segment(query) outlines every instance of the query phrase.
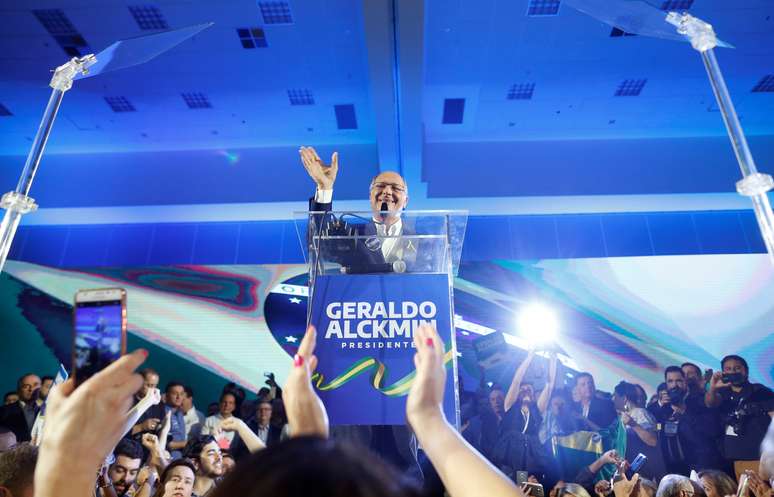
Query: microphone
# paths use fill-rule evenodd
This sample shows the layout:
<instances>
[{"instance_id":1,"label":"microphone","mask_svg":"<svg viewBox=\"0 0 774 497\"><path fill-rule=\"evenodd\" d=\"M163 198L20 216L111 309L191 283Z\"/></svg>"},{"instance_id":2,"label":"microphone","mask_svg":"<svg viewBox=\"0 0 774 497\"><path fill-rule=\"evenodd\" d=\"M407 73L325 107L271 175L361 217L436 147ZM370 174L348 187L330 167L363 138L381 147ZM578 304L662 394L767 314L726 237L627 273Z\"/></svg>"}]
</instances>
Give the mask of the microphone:
<instances>
[{"instance_id":1,"label":"microphone","mask_svg":"<svg viewBox=\"0 0 774 497\"><path fill-rule=\"evenodd\" d=\"M389 211L387 202L382 202L380 206L380 216L384 222L386 219L389 212Z\"/></svg>"}]
</instances>

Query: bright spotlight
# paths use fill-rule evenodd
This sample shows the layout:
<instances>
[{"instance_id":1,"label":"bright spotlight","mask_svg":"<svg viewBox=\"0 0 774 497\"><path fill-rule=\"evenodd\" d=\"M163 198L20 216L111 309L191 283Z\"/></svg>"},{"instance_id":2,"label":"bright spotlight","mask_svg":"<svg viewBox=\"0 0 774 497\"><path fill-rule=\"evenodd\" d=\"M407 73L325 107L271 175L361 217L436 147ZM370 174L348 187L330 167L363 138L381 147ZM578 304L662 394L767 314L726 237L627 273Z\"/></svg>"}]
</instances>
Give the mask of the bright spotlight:
<instances>
[{"instance_id":1,"label":"bright spotlight","mask_svg":"<svg viewBox=\"0 0 774 497\"><path fill-rule=\"evenodd\" d=\"M532 303L523 307L518 314L517 329L518 333L533 346L545 345L553 342L556 338L558 330L558 322L554 312L548 307L540 303Z\"/></svg>"}]
</instances>

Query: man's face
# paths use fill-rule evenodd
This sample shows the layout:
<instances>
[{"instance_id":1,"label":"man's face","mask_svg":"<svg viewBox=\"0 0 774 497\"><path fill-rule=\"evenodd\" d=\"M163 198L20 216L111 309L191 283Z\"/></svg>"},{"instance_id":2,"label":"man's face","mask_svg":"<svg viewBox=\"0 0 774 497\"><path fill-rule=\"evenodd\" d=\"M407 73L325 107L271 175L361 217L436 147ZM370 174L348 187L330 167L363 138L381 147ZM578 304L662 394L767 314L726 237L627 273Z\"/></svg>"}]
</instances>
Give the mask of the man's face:
<instances>
[{"instance_id":1,"label":"man's face","mask_svg":"<svg viewBox=\"0 0 774 497\"><path fill-rule=\"evenodd\" d=\"M193 406L193 399L188 394L184 392L182 403L182 407L183 411L188 412Z\"/></svg>"},{"instance_id":2,"label":"man's face","mask_svg":"<svg viewBox=\"0 0 774 497\"><path fill-rule=\"evenodd\" d=\"M149 374L145 375L143 385L140 390L140 397L144 397L150 389L154 389L158 387L159 380L159 376L150 372Z\"/></svg>"},{"instance_id":3,"label":"man's face","mask_svg":"<svg viewBox=\"0 0 774 497\"><path fill-rule=\"evenodd\" d=\"M723 365L723 374L732 374L737 373L742 375L743 379L742 383L746 382L748 378L748 373L743 363L735 359L728 359Z\"/></svg>"},{"instance_id":4,"label":"man's face","mask_svg":"<svg viewBox=\"0 0 774 497\"><path fill-rule=\"evenodd\" d=\"M47 398L48 395L53 384L53 379L46 379L42 381L39 393L40 398L43 399Z\"/></svg>"},{"instance_id":5,"label":"man's face","mask_svg":"<svg viewBox=\"0 0 774 497\"><path fill-rule=\"evenodd\" d=\"M109 468L108 474L119 497L123 496L135 481L141 465L141 459L132 459L124 455L118 455L115 461Z\"/></svg>"},{"instance_id":6,"label":"man's face","mask_svg":"<svg viewBox=\"0 0 774 497\"><path fill-rule=\"evenodd\" d=\"M223 467L221 451L216 442L211 442L203 447L199 459L200 460L199 471L202 475L212 478L218 477L223 475Z\"/></svg>"},{"instance_id":7,"label":"man's face","mask_svg":"<svg viewBox=\"0 0 774 497\"><path fill-rule=\"evenodd\" d=\"M12 404L18 401L19 397L18 393L10 393L8 394L7 394L4 400L4 404L7 405Z\"/></svg>"},{"instance_id":8,"label":"man's face","mask_svg":"<svg viewBox=\"0 0 774 497\"><path fill-rule=\"evenodd\" d=\"M702 376L701 372L695 367L691 365L686 365L681 368L684 374L685 379L687 383L695 386L700 387L702 382Z\"/></svg>"},{"instance_id":9,"label":"man's face","mask_svg":"<svg viewBox=\"0 0 774 497\"><path fill-rule=\"evenodd\" d=\"M684 393L686 392L686 384L684 376L681 372L671 371L666 374L666 378L665 380L668 390L672 390L677 389Z\"/></svg>"},{"instance_id":10,"label":"man's face","mask_svg":"<svg viewBox=\"0 0 774 497\"><path fill-rule=\"evenodd\" d=\"M166 403L171 406L175 408L180 408L182 405L184 393L184 388L180 385L169 387L166 393Z\"/></svg>"},{"instance_id":11,"label":"man's face","mask_svg":"<svg viewBox=\"0 0 774 497\"><path fill-rule=\"evenodd\" d=\"M10 431L6 431L8 432L0 433L0 453L4 452L16 446L17 444L17 439L14 433Z\"/></svg>"},{"instance_id":12,"label":"man's face","mask_svg":"<svg viewBox=\"0 0 774 497\"><path fill-rule=\"evenodd\" d=\"M29 375L22 378L18 391L19 399L25 402L29 402L32 398L35 391L39 389L41 385L41 379L36 375Z\"/></svg>"},{"instance_id":13,"label":"man's face","mask_svg":"<svg viewBox=\"0 0 774 497\"><path fill-rule=\"evenodd\" d=\"M490 408L496 413L502 413L504 410L504 393L498 389L490 392L489 396L489 400Z\"/></svg>"},{"instance_id":14,"label":"man's face","mask_svg":"<svg viewBox=\"0 0 774 497\"><path fill-rule=\"evenodd\" d=\"M595 393L595 389L593 381L591 377L587 376L583 376L578 379L577 384L577 393L580 400L589 400L593 397Z\"/></svg>"},{"instance_id":15,"label":"man's face","mask_svg":"<svg viewBox=\"0 0 774 497\"><path fill-rule=\"evenodd\" d=\"M228 456L222 458L223 471L224 475L232 471L235 466L235 461L232 456Z\"/></svg>"},{"instance_id":16,"label":"man's face","mask_svg":"<svg viewBox=\"0 0 774 497\"><path fill-rule=\"evenodd\" d=\"M272 413L272 405L269 403L263 402L258 405L257 410L257 417L260 425L263 426L268 425L270 421Z\"/></svg>"},{"instance_id":17,"label":"man's face","mask_svg":"<svg viewBox=\"0 0 774 497\"><path fill-rule=\"evenodd\" d=\"M164 491L163 495L166 497L191 497L195 478L194 474L189 467L183 466L177 466L172 468L167 476L167 480L164 486Z\"/></svg>"},{"instance_id":18,"label":"man's face","mask_svg":"<svg viewBox=\"0 0 774 497\"><path fill-rule=\"evenodd\" d=\"M380 211L382 203L386 203L388 210L392 213L398 212L406 207L408 200L407 187L405 182L401 176L394 172L386 172L377 176L373 181L371 185L369 198L372 211L376 213Z\"/></svg>"},{"instance_id":19,"label":"man's face","mask_svg":"<svg viewBox=\"0 0 774 497\"><path fill-rule=\"evenodd\" d=\"M235 396L228 394L223 396L220 402L219 407L220 414L225 417L231 416L236 407Z\"/></svg>"}]
</instances>

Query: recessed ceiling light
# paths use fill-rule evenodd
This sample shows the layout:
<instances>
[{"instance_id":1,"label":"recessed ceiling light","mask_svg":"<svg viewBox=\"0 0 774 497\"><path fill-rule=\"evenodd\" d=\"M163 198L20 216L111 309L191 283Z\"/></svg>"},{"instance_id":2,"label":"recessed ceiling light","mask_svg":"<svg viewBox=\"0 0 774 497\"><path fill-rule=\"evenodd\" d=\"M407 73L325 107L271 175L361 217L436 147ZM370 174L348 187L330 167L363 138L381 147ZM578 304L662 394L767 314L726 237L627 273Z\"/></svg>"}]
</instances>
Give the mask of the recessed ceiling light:
<instances>
[{"instance_id":1,"label":"recessed ceiling light","mask_svg":"<svg viewBox=\"0 0 774 497\"><path fill-rule=\"evenodd\" d=\"M755 86L752 90L752 92L774 92L774 74L770 74L763 77Z\"/></svg>"},{"instance_id":2,"label":"recessed ceiling light","mask_svg":"<svg viewBox=\"0 0 774 497\"><path fill-rule=\"evenodd\" d=\"M620 83L614 95L620 97L627 96L639 96L642 90L647 82L647 79L627 79Z\"/></svg>"},{"instance_id":3,"label":"recessed ceiling light","mask_svg":"<svg viewBox=\"0 0 774 497\"><path fill-rule=\"evenodd\" d=\"M159 8L153 5L130 5L128 7L131 13L141 30L150 30L169 29L168 23L163 17Z\"/></svg>"},{"instance_id":4,"label":"recessed ceiling light","mask_svg":"<svg viewBox=\"0 0 774 497\"><path fill-rule=\"evenodd\" d=\"M111 108L115 112L132 112L136 111L135 107L131 103L126 97L120 96L106 96L104 98L106 102Z\"/></svg>"},{"instance_id":5,"label":"recessed ceiling light","mask_svg":"<svg viewBox=\"0 0 774 497\"><path fill-rule=\"evenodd\" d=\"M530 0L527 15L530 16L550 16L557 15L560 7L560 0Z\"/></svg>"},{"instance_id":6,"label":"recessed ceiling light","mask_svg":"<svg viewBox=\"0 0 774 497\"><path fill-rule=\"evenodd\" d=\"M284 1L263 1L258 3L259 7L265 24L292 24L293 20L289 4Z\"/></svg>"},{"instance_id":7,"label":"recessed ceiling light","mask_svg":"<svg viewBox=\"0 0 774 497\"><path fill-rule=\"evenodd\" d=\"M200 92L192 92L190 93L182 93L181 95L185 102L188 107L192 109L196 109L211 108L212 106L206 95Z\"/></svg>"}]
</instances>

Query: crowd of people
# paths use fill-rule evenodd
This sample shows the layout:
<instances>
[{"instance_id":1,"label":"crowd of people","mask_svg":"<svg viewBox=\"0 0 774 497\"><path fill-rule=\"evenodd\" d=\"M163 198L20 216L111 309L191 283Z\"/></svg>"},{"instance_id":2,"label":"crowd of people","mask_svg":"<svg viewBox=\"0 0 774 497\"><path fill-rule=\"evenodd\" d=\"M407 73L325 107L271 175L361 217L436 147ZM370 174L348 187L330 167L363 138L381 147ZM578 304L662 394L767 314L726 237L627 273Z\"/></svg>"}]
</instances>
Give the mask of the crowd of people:
<instances>
[{"instance_id":1,"label":"crowd of people","mask_svg":"<svg viewBox=\"0 0 774 497\"><path fill-rule=\"evenodd\" d=\"M774 393L766 386L749 382L749 365L739 356L725 356L718 372L704 372L692 363L665 368L664 381L649 400L643 386L621 381L610 394L597 390L592 374L577 374L571 386L557 385L557 357L551 353L545 384L539 392L525 377L536 356L533 351L522 361L507 389L493 385L480 392L460 392L462 418L459 430L445 419L441 408L445 379L441 343L434 329L423 326L415 336L417 376L407 400L407 436L384 436L384 427L369 427L370 439L365 443L350 430L328 426L326 411L310 382L317 360L314 355L315 331L307 331L283 390L271 375L255 400L247 400L246 392L233 383L225 385L218 401L207 406L206 415L196 407L193 387L170 379L159 392L159 374L149 367L133 373L148 354L140 351L127 355L77 388L69 381L52 388L53 378L28 374L19 379L16 391L7 393L0 414L0 496L184 497L262 495L337 495L358 496L467 495L577 497L722 497L735 494L745 497L772 497L771 480L774 475ZM33 440L32 427L44 402L46 414L41 438ZM739 479L747 481L737 494Z\"/></svg>"}]
</instances>

